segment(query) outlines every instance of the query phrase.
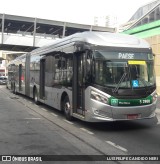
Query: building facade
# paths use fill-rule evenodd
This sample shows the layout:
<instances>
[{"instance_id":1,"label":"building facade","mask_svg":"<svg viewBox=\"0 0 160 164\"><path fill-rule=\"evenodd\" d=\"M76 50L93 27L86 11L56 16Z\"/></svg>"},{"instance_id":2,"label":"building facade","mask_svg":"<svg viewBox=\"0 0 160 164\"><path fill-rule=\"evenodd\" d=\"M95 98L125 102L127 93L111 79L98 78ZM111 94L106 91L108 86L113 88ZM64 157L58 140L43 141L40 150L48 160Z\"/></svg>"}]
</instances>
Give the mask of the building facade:
<instances>
[{"instance_id":1,"label":"building facade","mask_svg":"<svg viewBox=\"0 0 160 164\"><path fill-rule=\"evenodd\" d=\"M160 94L160 0L155 0L157 1L152 1L152 2L143 6L136 11L139 13L135 13L130 20L131 21L135 20L134 21L134 23L126 30L122 32L124 33L137 36L137 37L145 39L151 46L154 54L155 54L155 70L157 85L157 93Z\"/></svg>"},{"instance_id":2,"label":"building facade","mask_svg":"<svg viewBox=\"0 0 160 164\"><path fill-rule=\"evenodd\" d=\"M105 16L95 16L94 19L94 25L97 26L108 27L113 28L117 27L118 23L117 22L117 17L113 15L109 15Z\"/></svg>"}]
</instances>

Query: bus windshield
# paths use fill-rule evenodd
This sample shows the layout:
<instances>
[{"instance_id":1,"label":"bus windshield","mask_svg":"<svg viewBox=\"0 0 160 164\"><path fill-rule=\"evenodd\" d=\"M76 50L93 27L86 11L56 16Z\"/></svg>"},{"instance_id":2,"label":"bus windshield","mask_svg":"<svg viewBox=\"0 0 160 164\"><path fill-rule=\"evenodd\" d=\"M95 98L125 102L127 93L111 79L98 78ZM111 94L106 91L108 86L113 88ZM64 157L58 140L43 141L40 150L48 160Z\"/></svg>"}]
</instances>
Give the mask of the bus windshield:
<instances>
[{"instance_id":1,"label":"bus windshield","mask_svg":"<svg viewBox=\"0 0 160 164\"><path fill-rule=\"evenodd\" d=\"M103 59L98 58L96 59L95 57L95 83L99 85L113 88L117 89L122 88L138 88L147 87L155 85L154 65L153 60L138 60L134 59L134 60L127 59L121 60L123 59L118 60L114 59L107 60L107 58Z\"/></svg>"}]
</instances>

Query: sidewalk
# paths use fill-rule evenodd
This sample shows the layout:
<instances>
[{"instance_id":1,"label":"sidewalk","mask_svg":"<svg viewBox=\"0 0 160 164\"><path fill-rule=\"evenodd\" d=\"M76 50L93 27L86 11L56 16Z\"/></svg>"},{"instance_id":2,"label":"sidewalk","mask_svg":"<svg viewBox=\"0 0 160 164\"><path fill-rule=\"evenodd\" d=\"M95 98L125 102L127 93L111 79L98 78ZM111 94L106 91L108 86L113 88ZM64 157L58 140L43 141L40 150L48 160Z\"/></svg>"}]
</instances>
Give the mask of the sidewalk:
<instances>
[{"instance_id":1,"label":"sidewalk","mask_svg":"<svg viewBox=\"0 0 160 164\"><path fill-rule=\"evenodd\" d=\"M157 101L157 108L159 108L160 110L160 96L158 96Z\"/></svg>"},{"instance_id":2,"label":"sidewalk","mask_svg":"<svg viewBox=\"0 0 160 164\"><path fill-rule=\"evenodd\" d=\"M160 114L160 96L158 96L157 101L157 106L156 113L159 114Z\"/></svg>"}]
</instances>

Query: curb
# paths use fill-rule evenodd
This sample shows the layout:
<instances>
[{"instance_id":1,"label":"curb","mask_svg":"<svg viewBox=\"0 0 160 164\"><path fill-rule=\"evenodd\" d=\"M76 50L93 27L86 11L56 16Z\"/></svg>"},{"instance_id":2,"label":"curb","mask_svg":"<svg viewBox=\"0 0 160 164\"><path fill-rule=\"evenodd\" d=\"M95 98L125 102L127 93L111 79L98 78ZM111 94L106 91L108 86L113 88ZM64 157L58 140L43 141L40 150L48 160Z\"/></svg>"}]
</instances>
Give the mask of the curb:
<instances>
[{"instance_id":1,"label":"curb","mask_svg":"<svg viewBox=\"0 0 160 164\"><path fill-rule=\"evenodd\" d=\"M156 108L155 112L156 114L160 114L160 108Z\"/></svg>"}]
</instances>

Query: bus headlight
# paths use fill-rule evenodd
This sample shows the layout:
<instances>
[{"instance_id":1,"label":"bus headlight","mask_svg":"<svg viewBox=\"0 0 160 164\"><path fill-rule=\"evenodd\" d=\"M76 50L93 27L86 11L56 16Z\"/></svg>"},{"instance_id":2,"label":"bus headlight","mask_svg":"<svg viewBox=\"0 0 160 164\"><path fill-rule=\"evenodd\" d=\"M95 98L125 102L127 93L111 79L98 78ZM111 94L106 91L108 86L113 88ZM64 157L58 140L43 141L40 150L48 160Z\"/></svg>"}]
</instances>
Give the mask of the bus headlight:
<instances>
[{"instance_id":1,"label":"bus headlight","mask_svg":"<svg viewBox=\"0 0 160 164\"><path fill-rule=\"evenodd\" d=\"M152 95L152 101L155 102L156 101L158 96L156 92Z\"/></svg>"},{"instance_id":2,"label":"bus headlight","mask_svg":"<svg viewBox=\"0 0 160 164\"><path fill-rule=\"evenodd\" d=\"M101 102L105 104L108 104L108 99L105 95L104 97L103 95L96 92L92 90L90 95L91 99Z\"/></svg>"}]
</instances>

